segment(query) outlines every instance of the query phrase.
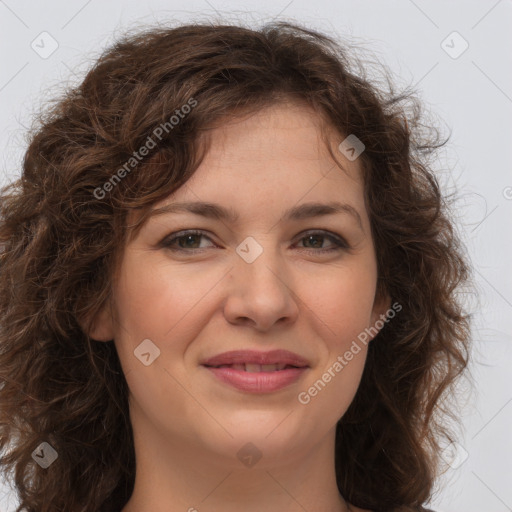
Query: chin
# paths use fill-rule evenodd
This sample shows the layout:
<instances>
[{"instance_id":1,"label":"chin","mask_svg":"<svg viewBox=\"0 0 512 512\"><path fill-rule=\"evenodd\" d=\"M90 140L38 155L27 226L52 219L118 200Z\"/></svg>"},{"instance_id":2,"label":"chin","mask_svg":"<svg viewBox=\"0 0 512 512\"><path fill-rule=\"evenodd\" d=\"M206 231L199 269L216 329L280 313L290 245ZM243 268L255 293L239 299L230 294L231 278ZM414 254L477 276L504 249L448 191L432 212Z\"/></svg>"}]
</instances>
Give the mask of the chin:
<instances>
[{"instance_id":1,"label":"chin","mask_svg":"<svg viewBox=\"0 0 512 512\"><path fill-rule=\"evenodd\" d=\"M214 451L219 451L230 454L238 452L248 445L247 451L261 452L262 458L261 463L269 463L277 461L280 457L289 457L301 448L306 448L309 443L315 444L314 435L309 431L304 430L297 422L297 418L288 411L255 411L251 413L246 411L235 416L228 422L223 422L223 425L233 437L224 434L221 438L216 436Z\"/></svg>"}]
</instances>

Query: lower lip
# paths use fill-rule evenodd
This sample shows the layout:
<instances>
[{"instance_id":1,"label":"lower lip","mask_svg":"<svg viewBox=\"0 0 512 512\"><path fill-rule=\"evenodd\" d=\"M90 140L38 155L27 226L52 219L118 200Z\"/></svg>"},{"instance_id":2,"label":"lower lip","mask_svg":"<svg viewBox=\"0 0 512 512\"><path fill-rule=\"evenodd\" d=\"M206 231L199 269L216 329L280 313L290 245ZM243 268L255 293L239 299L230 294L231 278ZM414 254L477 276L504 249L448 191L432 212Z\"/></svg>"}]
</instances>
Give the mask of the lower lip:
<instances>
[{"instance_id":1,"label":"lower lip","mask_svg":"<svg viewBox=\"0 0 512 512\"><path fill-rule=\"evenodd\" d=\"M291 368L282 370L267 372L248 372L226 367L220 368L204 366L209 370L220 380L242 391L252 393L267 393L279 390L297 381L308 368L307 367L297 368Z\"/></svg>"}]
</instances>

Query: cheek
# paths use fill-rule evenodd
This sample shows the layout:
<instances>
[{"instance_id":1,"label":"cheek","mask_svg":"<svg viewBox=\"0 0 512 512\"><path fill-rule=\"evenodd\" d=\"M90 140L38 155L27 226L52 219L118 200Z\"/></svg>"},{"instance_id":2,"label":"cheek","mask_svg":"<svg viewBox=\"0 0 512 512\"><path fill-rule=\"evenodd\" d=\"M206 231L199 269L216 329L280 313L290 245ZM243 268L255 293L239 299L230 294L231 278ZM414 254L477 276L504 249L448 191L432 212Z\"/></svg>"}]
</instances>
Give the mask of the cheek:
<instances>
[{"instance_id":1,"label":"cheek","mask_svg":"<svg viewBox=\"0 0 512 512\"><path fill-rule=\"evenodd\" d=\"M321 353L319 364L299 392L297 399L304 409L305 428L313 428L319 416L326 426L332 426L342 417L350 405L358 389L365 364L367 351L367 344L361 341L361 335L370 324L375 288L375 279L368 267L359 271L333 272L329 279L317 281L319 285L314 293L311 289L304 301L310 308L309 314L313 323L309 331L314 333L312 342Z\"/></svg>"},{"instance_id":2,"label":"cheek","mask_svg":"<svg viewBox=\"0 0 512 512\"><path fill-rule=\"evenodd\" d=\"M154 424L164 423L167 429L172 422L178 429L182 423L175 418L186 418L196 412L195 403L184 389L183 383L187 382L186 368L182 364L187 347L209 320L213 305L210 300L215 294L215 285L221 283L225 270L194 271L168 263L165 259L142 264L143 258L126 258L121 268L119 281L115 291L116 305L115 344L132 397L134 408L141 407ZM160 352L147 367L135 356L134 352L145 339L151 340ZM150 352L154 349L149 345Z\"/></svg>"},{"instance_id":3,"label":"cheek","mask_svg":"<svg viewBox=\"0 0 512 512\"><path fill-rule=\"evenodd\" d=\"M362 264L355 266L337 266L314 276L308 276L301 287L300 295L310 312L317 321L315 332L320 333L330 347L345 351L346 346L370 325L376 286L376 270L373 260L370 259Z\"/></svg>"},{"instance_id":4,"label":"cheek","mask_svg":"<svg viewBox=\"0 0 512 512\"><path fill-rule=\"evenodd\" d=\"M182 330L185 326L190 324L192 315L197 325L197 319L194 310L200 311L207 302L207 296L222 279L223 272L213 269L202 271L196 267L193 271L185 266L170 265L164 258L155 259L151 264L144 264L138 259L134 258L125 262L122 268L118 287L115 293L120 336L129 336L135 339L154 338L162 342L174 331Z\"/></svg>"},{"instance_id":5,"label":"cheek","mask_svg":"<svg viewBox=\"0 0 512 512\"><path fill-rule=\"evenodd\" d=\"M303 426L305 430L316 428L320 417L322 428L329 429L344 415L352 402L359 386L364 367L366 348L362 348L358 355L353 355L350 361L346 360L341 354L328 362L322 368L317 370L299 391L297 397L298 406L302 409Z\"/></svg>"}]
</instances>

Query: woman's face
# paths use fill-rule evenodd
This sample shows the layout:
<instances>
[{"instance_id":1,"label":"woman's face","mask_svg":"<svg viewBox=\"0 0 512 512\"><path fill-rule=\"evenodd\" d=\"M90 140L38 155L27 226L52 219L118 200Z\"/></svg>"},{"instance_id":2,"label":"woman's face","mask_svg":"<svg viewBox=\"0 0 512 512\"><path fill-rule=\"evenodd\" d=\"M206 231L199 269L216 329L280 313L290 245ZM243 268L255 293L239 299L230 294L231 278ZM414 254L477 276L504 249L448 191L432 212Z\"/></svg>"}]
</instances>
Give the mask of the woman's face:
<instances>
[{"instance_id":1,"label":"woman's face","mask_svg":"<svg viewBox=\"0 0 512 512\"><path fill-rule=\"evenodd\" d=\"M334 431L335 425L348 408L358 388L365 361L366 345L357 339L385 313L389 302L375 300L377 271L358 160L350 161L340 153L345 172L334 164L320 138L319 121L315 114L304 106L283 103L214 130L210 152L189 182L154 208L186 202L196 213L182 209L152 216L137 236L126 245L109 314L104 313L92 336L97 339L114 339L130 391L130 414L137 436L146 436L176 448L214 454L218 460L234 460L253 450L270 464L274 457L298 457ZM278 370L269 365L258 375L257 356L275 350L286 350L301 358L292 369ZM256 359L240 353L240 359L218 359L214 364L241 364L218 370L204 365L207 360L230 351L254 351ZM333 148L345 138L332 133ZM237 218L219 217L216 212L230 212ZM278 363L294 363L277 353ZM340 204L338 211L326 212L335 202ZM198 207L198 203L210 203L216 207ZM252 364L243 367L244 357ZM181 238L171 239L178 231ZM191 235L186 230L201 231Z\"/></svg>"}]
</instances>

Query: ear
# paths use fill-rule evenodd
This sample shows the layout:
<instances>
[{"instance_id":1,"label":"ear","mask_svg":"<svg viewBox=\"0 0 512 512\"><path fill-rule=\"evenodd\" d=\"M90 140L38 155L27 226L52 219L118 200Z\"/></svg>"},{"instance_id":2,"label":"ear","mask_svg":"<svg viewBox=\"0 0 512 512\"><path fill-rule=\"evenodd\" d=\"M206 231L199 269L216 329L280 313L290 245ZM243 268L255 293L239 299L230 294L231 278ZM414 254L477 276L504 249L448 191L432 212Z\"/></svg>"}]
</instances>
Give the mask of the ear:
<instances>
[{"instance_id":1,"label":"ear","mask_svg":"<svg viewBox=\"0 0 512 512\"><path fill-rule=\"evenodd\" d=\"M80 321L81 329L93 340L106 342L114 339L113 318L112 310L110 301L106 301L102 307L92 316L88 316L84 321Z\"/></svg>"}]
</instances>

